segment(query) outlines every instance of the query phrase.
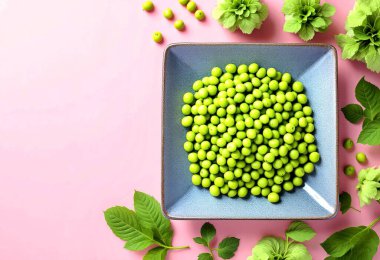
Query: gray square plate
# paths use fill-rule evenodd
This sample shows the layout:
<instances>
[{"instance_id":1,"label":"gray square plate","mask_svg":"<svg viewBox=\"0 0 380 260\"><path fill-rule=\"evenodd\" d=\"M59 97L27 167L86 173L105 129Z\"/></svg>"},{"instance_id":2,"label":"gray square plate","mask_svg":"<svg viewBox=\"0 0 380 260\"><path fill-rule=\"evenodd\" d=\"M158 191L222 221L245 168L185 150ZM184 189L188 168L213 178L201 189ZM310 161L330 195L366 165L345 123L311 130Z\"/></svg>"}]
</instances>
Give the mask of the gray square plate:
<instances>
[{"instance_id":1,"label":"gray square plate","mask_svg":"<svg viewBox=\"0 0 380 260\"><path fill-rule=\"evenodd\" d=\"M333 217L337 210L337 139L337 64L335 48L329 45L313 44L303 45L287 44L204 44L183 43L171 45L166 49L164 57L163 85L162 186L162 202L163 210L168 217L174 219L325 219ZM192 83L196 80L208 75L211 68L217 66L224 68L227 63L248 64L255 62L264 67L273 67L282 72L290 72L294 78L304 83L309 100L314 112L316 134L321 160L314 173L306 178L305 185L291 193L282 194L280 204L271 204L264 198L250 197L246 199L229 198L225 196L218 198L212 197L207 190L193 186L191 182L191 174L188 170L189 164L186 153L183 149L186 130L181 124L181 117L182 97L185 92L192 91Z\"/></svg>"}]
</instances>

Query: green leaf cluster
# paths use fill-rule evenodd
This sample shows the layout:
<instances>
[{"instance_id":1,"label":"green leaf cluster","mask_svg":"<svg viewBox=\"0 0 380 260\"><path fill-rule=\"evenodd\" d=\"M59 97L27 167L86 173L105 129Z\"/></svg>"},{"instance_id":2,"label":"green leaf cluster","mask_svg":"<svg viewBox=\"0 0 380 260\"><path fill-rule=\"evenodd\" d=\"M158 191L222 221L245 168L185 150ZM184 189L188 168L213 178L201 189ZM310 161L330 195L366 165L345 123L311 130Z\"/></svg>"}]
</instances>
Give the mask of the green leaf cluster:
<instances>
[{"instance_id":1,"label":"green leaf cluster","mask_svg":"<svg viewBox=\"0 0 380 260\"><path fill-rule=\"evenodd\" d=\"M380 72L380 0L358 0L353 9L348 15L346 23L346 34L341 34L336 36L337 42L342 49L342 57L345 59L349 59L361 61L366 63L368 69L378 73Z\"/></svg>"},{"instance_id":2,"label":"green leaf cluster","mask_svg":"<svg viewBox=\"0 0 380 260\"><path fill-rule=\"evenodd\" d=\"M366 144L371 145L380 145L380 89L376 86L371 83L366 81L363 77L359 82L356 87L355 92L356 99L360 102L361 106L357 104L350 104L342 108L345 118L352 123L356 123L364 118L362 130L358 138L358 143ZM365 109L363 110L362 105ZM379 18L380 21L380 15Z\"/></svg>"},{"instance_id":3,"label":"green leaf cluster","mask_svg":"<svg viewBox=\"0 0 380 260\"><path fill-rule=\"evenodd\" d=\"M256 246L252 250L252 256L248 257L247 260L266 260L273 259L280 260L311 260L312 258L306 247L302 244L296 242L302 242L310 240L316 235L315 231L308 225L304 222L300 221L295 221L291 223L286 231L286 240L278 237L265 237L258 242Z\"/></svg>"},{"instance_id":4,"label":"green leaf cluster","mask_svg":"<svg viewBox=\"0 0 380 260\"><path fill-rule=\"evenodd\" d=\"M333 234L322 243L321 245L324 249L330 256L325 259L328 260L336 260L340 259L349 260L372 260L377 251L379 243L379 238L375 231L372 230L372 228L380 219L379 217L368 226L364 226L350 227L337 232Z\"/></svg>"},{"instance_id":5,"label":"green leaf cluster","mask_svg":"<svg viewBox=\"0 0 380 260\"><path fill-rule=\"evenodd\" d=\"M160 205L154 198L144 193L136 191L134 195L134 204L135 212L125 207L117 206L107 209L104 213L105 220L114 234L125 242L125 248L129 250L136 251L143 250L150 246L156 246L148 251L144 257L144 260L161 260L165 259L168 250L173 249L178 249L189 248L187 247L173 247L172 244L173 232L170 221L163 216Z\"/></svg>"},{"instance_id":6,"label":"green leaf cluster","mask_svg":"<svg viewBox=\"0 0 380 260\"><path fill-rule=\"evenodd\" d=\"M374 200L380 202L380 168L366 168L368 169L363 169L359 172L358 179L358 183L356 187L356 190L357 188L361 207L369 204Z\"/></svg>"},{"instance_id":7,"label":"green leaf cluster","mask_svg":"<svg viewBox=\"0 0 380 260\"><path fill-rule=\"evenodd\" d=\"M227 237L222 240L219 244L217 248L211 248L211 244L216 234L216 229L212 224L207 222L201 228L201 237L197 237L193 238L194 242L203 245L208 248L209 252L200 254L198 257L198 260L214 260L214 252L215 250L220 258L224 259L229 259L233 257L235 253L239 246L240 240L234 237Z\"/></svg>"},{"instance_id":8,"label":"green leaf cluster","mask_svg":"<svg viewBox=\"0 0 380 260\"><path fill-rule=\"evenodd\" d=\"M329 26L332 22L331 17L335 14L336 10L335 7L327 3L321 5L319 0L285 0L282 11L285 15L285 23L283 29L285 32L296 33L303 41L308 41L314 38L316 32L322 32L326 31Z\"/></svg>"},{"instance_id":9,"label":"green leaf cluster","mask_svg":"<svg viewBox=\"0 0 380 260\"><path fill-rule=\"evenodd\" d=\"M213 11L213 15L214 19L218 21L223 27L231 31L234 31L239 28L243 33L247 34L251 34L254 29L259 29L264 21L268 15L268 7L260 2L260 0L219 0L217 7Z\"/></svg>"}]
</instances>

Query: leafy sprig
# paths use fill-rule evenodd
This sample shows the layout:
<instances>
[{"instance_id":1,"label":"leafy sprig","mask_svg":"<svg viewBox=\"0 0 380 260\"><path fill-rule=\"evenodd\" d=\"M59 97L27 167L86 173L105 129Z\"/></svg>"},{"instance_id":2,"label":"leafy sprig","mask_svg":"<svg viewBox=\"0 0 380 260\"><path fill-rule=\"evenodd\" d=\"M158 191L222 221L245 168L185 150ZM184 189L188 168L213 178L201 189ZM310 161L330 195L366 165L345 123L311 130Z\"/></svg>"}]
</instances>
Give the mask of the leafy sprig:
<instances>
[{"instance_id":1,"label":"leafy sprig","mask_svg":"<svg viewBox=\"0 0 380 260\"><path fill-rule=\"evenodd\" d=\"M136 191L134 195L134 204L135 212L125 207L117 206L107 209L104 213L105 219L108 225L114 234L125 242L125 248L129 250L136 251L144 250L148 247L154 245L155 247L149 250L144 257L144 260L150 260L165 259L168 250L172 250L189 248L188 246L172 247L173 232L170 221L163 216L160 205L154 198L144 193Z\"/></svg>"},{"instance_id":2,"label":"leafy sprig","mask_svg":"<svg viewBox=\"0 0 380 260\"><path fill-rule=\"evenodd\" d=\"M234 237L227 237L222 240L219 244L217 248L211 248L211 244L216 234L216 229L212 224L207 222L201 228L201 237L197 237L193 238L194 242L203 245L208 248L209 252L200 254L198 257L198 260L214 260L214 252L216 251L219 257L223 259L229 259L233 257L235 253L239 246L240 240Z\"/></svg>"},{"instance_id":3,"label":"leafy sprig","mask_svg":"<svg viewBox=\"0 0 380 260\"><path fill-rule=\"evenodd\" d=\"M268 7L260 2L260 0L219 0L217 7L213 11L213 17L225 28L231 31L234 31L239 28L243 33L247 34L251 34L254 29L259 29L264 21L268 15Z\"/></svg>"},{"instance_id":4,"label":"leafy sprig","mask_svg":"<svg viewBox=\"0 0 380 260\"><path fill-rule=\"evenodd\" d=\"M296 33L303 41L308 41L314 38L316 32L322 32L326 31L329 26L332 22L331 18L335 13L336 10L335 7L327 3L321 5L319 0L285 0L282 11L285 15L285 23L283 29L285 32Z\"/></svg>"},{"instance_id":5,"label":"leafy sprig","mask_svg":"<svg viewBox=\"0 0 380 260\"><path fill-rule=\"evenodd\" d=\"M338 44L342 49L342 58L347 59L358 60L366 63L368 69L378 73L380 72L380 0L358 0L355 5L354 9L348 15L346 23L346 29L347 33L338 35L336 37Z\"/></svg>"},{"instance_id":6,"label":"leafy sprig","mask_svg":"<svg viewBox=\"0 0 380 260\"><path fill-rule=\"evenodd\" d=\"M356 123L364 119L363 123L362 130L358 138L358 143L366 144L371 145L380 145L380 89L373 84L367 81L363 77L356 86L355 93L356 98L362 106L355 104L350 104L342 108L345 118L352 123ZM362 105L365 109L363 110Z\"/></svg>"},{"instance_id":7,"label":"leafy sprig","mask_svg":"<svg viewBox=\"0 0 380 260\"><path fill-rule=\"evenodd\" d=\"M295 221L291 223L286 231L286 240L278 237L265 237L258 242L256 246L252 250L252 255L246 260L278 259L305 260L311 260L312 258L306 247L302 244L297 242L304 242L312 239L316 234L314 230L310 226L304 222L300 221Z\"/></svg>"},{"instance_id":8,"label":"leafy sprig","mask_svg":"<svg viewBox=\"0 0 380 260\"><path fill-rule=\"evenodd\" d=\"M351 196L350 194L346 192L342 192L339 196L340 207L340 211L344 214L350 209L352 209L358 212L360 212L361 211L357 209L353 207L352 207L351 203L352 201Z\"/></svg>"},{"instance_id":9,"label":"leafy sprig","mask_svg":"<svg viewBox=\"0 0 380 260\"><path fill-rule=\"evenodd\" d=\"M372 260L377 251L379 243L379 238L376 232L372 229L375 224L380 221L380 217L378 217L368 226L364 226L350 227L334 233L321 244L324 249L330 256L325 259L330 260L337 259L358 260L356 259L365 260Z\"/></svg>"},{"instance_id":10,"label":"leafy sprig","mask_svg":"<svg viewBox=\"0 0 380 260\"><path fill-rule=\"evenodd\" d=\"M358 183L356 187L358 191L359 201L360 199L360 206L362 207L369 204L374 200L380 202L380 168L366 168L368 169L363 169L359 172L358 179Z\"/></svg>"}]
</instances>

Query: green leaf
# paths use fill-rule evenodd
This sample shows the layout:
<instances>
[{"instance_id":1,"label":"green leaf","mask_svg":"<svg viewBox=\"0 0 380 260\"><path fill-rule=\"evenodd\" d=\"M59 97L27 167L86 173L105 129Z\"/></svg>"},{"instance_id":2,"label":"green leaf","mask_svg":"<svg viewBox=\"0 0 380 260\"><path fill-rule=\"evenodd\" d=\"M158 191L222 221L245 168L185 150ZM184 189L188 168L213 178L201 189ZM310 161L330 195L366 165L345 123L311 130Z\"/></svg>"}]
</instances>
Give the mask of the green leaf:
<instances>
[{"instance_id":1,"label":"green leaf","mask_svg":"<svg viewBox=\"0 0 380 260\"><path fill-rule=\"evenodd\" d=\"M152 230L154 234L154 237L166 245L172 245L173 232L170 221L163 216L160 205L157 200L151 196L141 192L137 191L134 194L134 205L137 216L139 221L141 225Z\"/></svg>"},{"instance_id":2,"label":"green leaf","mask_svg":"<svg viewBox=\"0 0 380 260\"><path fill-rule=\"evenodd\" d=\"M242 19L239 24L239 27L242 32L246 34L251 34L254 29L256 28L256 26L260 25L260 19L258 15L256 14L251 14L249 18L245 19Z\"/></svg>"},{"instance_id":3,"label":"green leaf","mask_svg":"<svg viewBox=\"0 0 380 260\"><path fill-rule=\"evenodd\" d=\"M211 254L209 253L201 253L203 254L198 255L198 260L213 260L213 258Z\"/></svg>"},{"instance_id":4,"label":"green leaf","mask_svg":"<svg viewBox=\"0 0 380 260\"><path fill-rule=\"evenodd\" d=\"M193 238L193 241L198 244L204 245L204 246L208 247L208 243L204 238L200 237L197 237Z\"/></svg>"},{"instance_id":5,"label":"green leaf","mask_svg":"<svg viewBox=\"0 0 380 260\"><path fill-rule=\"evenodd\" d=\"M376 119L372 121L366 124L366 125L361 132L358 138L358 143L376 146L376 145L380 145L380 119Z\"/></svg>"},{"instance_id":6,"label":"green leaf","mask_svg":"<svg viewBox=\"0 0 380 260\"><path fill-rule=\"evenodd\" d=\"M308 41L314 38L315 32L312 26L310 25L303 25L298 34L301 39L305 41Z\"/></svg>"},{"instance_id":7,"label":"green leaf","mask_svg":"<svg viewBox=\"0 0 380 260\"><path fill-rule=\"evenodd\" d=\"M265 237L259 241L252 250L252 255L251 259L254 260L264 260L275 259L275 256L279 256L277 255L283 256L285 252L285 242L283 239L275 237Z\"/></svg>"},{"instance_id":8,"label":"green leaf","mask_svg":"<svg viewBox=\"0 0 380 260\"><path fill-rule=\"evenodd\" d=\"M291 223L286 232L286 235L292 239L298 242L302 242L310 240L316 235L315 231L306 223L301 221L295 221Z\"/></svg>"},{"instance_id":9,"label":"green leaf","mask_svg":"<svg viewBox=\"0 0 380 260\"><path fill-rule=\"evenodd\" d=\"M365 60L369 69L375 72L380 72L380 54L374 46L370 46L367 53L365 57Z\"/></svg>"},{"instance_id":10,"label":"green leaf","mask_svg":"<svg viewBox=\"0 0 380 260\"><path fill-rule=\"evenodd\" d=\"M328 254L334 257L341 257L343 256L352 249L362 240L367 239L370 235L370 229L364 226L360 226L356 227L350 227L337 232L332 235L327 239L321 245Z\"/></svg>"},{"instance_id":11,"label":"green leaf","mask_svg":"<svg viewBox=\"0 0 380 260\"><path fill-rule=\"evenodd\" d=\"M324 3L321 8L320 11L321 15L325 17L330 17L334 15L336 11L336 8L330 4L326 3Z\"/></svg>"},{"instance_id":12,"label":"green leaf","mask_svg":"<svg viewBox=\"0 0 380 260\"><path fill-rule=\"evenodd\" d=\"M207 245L209 245L211 241L212 241L216 234L216 232L215 228L211 223L207 222L201 227L201 235L203 239L207 242Z\"/></svg>"},{"instance_id":13,"label":"green leaf","mask_svg":"<svg viewBox=\"0 0 380 260\"><path fill-rule=\"evenodd\" d=\"M150 250L144 255L143 260L165 260L168 250L168 249L161 247L157 247Z\"/></svg>"},{"instance_id":14,"label":"green leaf","mask_svg":"<svg viewBox=\"0 0 380 260\"><path fill-rule=\"evenodd\" d=\"M300 6L296 1L292 0L285 0L282 8L282 12L286 15L290 15L297 12L300 8Z\"/></svg>"},{"instance_id":15,"label":"green leaf","mask_svg":"<svg viewBox=\"0 0 380 260\"><path fill-rule=\"evenodd\" d=\"M220 19L222 24L224 28L229 29L233 28L235 26L236 20L236 16L234 14L230 13L225 13Z\"/></svg>"},{"instance_id":16,"label":"green leaf","mask_svg":"<svg viewBox=\"0 0 380 260\"><path fill-rule=\"evenodd\" d=\"M346 38L345 41L344 45L342 48L343 50L342 55L343 59L350 59L358 52L360 45L360 43L355 41L354 39L350 38Z\"/></svg>"},{"instance_id":17,"label":"green leaf","mask_svg":"<svg viewBox=\"0 0 380 260\"><path fill-rule=\"evenodd\" d=\"M286 16L286 19L283 30L286 32L295 33L296 33L301 29L302 25L301 23L300 23L295 19L291 16Z\"/></svg>"},{"instance_id":18,"label":"green leaf","mask_svg":"<svg viewBox=\"0 0 380 260\"><path fill-rule=\"evenodd\" d=\"M371 83L366 81L363 77L359 82L356 87L355 92L356 98L368 111L366 114L372 121L379 112L380 114L380 89Z\"/></svg>"},{"instance_id":19,"label":"green leaf","mask_svg":"<svg viewBox=\"0 0 380 260\"><path fill-rule=\"evenodd\" d=\"M219 256L220 257L224 259L229 259L233 257L237 249L238 249L240 240L234 237L227 237L224 239L219 243L217 251Z\"/></svg>"},{"instance_id":20,"label":"green leaf","mask_svg":"<svg viewBox=\"0 0 380 260\"><path fill-rule=\"evenodd\" d=\"M344 254L340 256L332 256L325 259L332 260L372 260L376 253L378 248L379 242L379 238L375 231L369 228L362 226L358 227L354 227L348 228L339 232L334 233L328 240L338 233L345 232L340 235L345 236L355 242L349 250ZM352 238L353 234L359 237ZM358 236L356 232L361 232ZM338 241L334 241L334 243L339 243ZM346 230L351 230L347 233Z\"/></svg>"},{"instance_id":21,"label":"green leaf","mask_svg":"<svg viewBox=\"0 0 380 260\"><path fill-rule=\"evenodd\" d=\"M286 256L284 259L289 260L312 260L312 256L304 245L297 243L294 243L290 244L287 251Z\"/></svg>"},{"instance_id":22,"label":"green leaf","mask_svg":"<svg viewBox=\"0 0 380 260\"><path fill-rule=\"evenodd\" d=\"M126 249L135 251L142 250L154 244L153 236L152 232L148 229L143 228L139 223L136 213L129 209L125 207L116 206L112 208L108 209L104 212L105 219L108 225L111 229L114 234L121 239L127 242L125 245Z\"/></svg>"},{"instance_id":23,"label":"green leaf","mask_svg":"<svg viewBox=\"0 0 380 260\"><path fill-rule=\"evenodd\" d=\"M322 28L326 26L327 25L324 19L319 17L316 17L311 23L312 26L316 28Z\"/></svg>"},{"instance_id":24,"label":"green leaf","mask_svg":"<svg viewBox=\"0 0 380 260\"><path fill-rule=\"evenodd\" d=\"M349 193L345 192L344 192L339 195L340 208L340 212L341 210L342 214L345 214L351 207L351 195Z\"/></svg>"},{"instance_id":25,"label":"green leaf","mask_svg":"<svg viewBox=\"0 0 380 260\"><path fill-rule=\"evenodd\" d=\"M358 123L362 118L363 120L363 110L361 106L357 104L349 104L341 109L345 117L349 122L354 123Z\"/></svg>"}]
</instances>

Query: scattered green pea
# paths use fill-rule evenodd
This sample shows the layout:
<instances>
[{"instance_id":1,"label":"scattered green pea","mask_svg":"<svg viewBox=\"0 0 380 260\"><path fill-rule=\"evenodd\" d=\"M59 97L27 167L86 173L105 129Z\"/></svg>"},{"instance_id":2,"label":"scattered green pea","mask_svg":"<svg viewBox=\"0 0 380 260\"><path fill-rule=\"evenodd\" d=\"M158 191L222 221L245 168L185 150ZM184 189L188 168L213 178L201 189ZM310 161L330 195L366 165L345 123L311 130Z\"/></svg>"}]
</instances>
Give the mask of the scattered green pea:
<instances>
[{"instance_id":1,"label":"scattered green pea","mask_svg":"<svg viewBox=\"0 0 380 260\"><path fill-rule=\"evenodd\" d=\"M356 159L359 163L363 164L367 162L367 159L366 155L362 152L358 152L356 155Z\"/></svg>"},{"instance_id":2,"label":"scattered green pea","mask_svg":"<svg viewBox=\"0 0 380 260\"><path fill-rule=\"evenodd\" d=\"M163 41L163 37L161 32L154 32L152 36L152 39L157 43L161 43Z\"/></svg>"},{"instance_id":3,"label":"scattered green pea","mask_svg":"<svg viewBox=\"0 0 380 260\"><path fill-rule=\"evenodd\" d=\"M351 150L353 148L354 144L353 140L349 138L345 138L347 139L344 139L343 143L343 147L347 150Z\"/></svg>"},{"instance_id":4,"label":"scattered green pea","mask_svg":"<svg viewBox=\"0 0 380 260\"><path fill-rule=\"evenodd\" d=\"M149 12L154 10L154 5L152 1L145 1L142 5L142 9L145 11Z\"/></svg>"},{"instance_id":5,"label":"scattered green pea","mask_svg":"<svg viewBox=\"0 0 380 260\"><path fill-rule=\"evenodd\" d=\"M195 2L193 1L189 1L186 6L187 10L193 13L197 10L197 6Z\"/></svg>"},{"instance_id":6,"label":"scattered green pea","mask_svg":"<svg viewBox=\"0 0 380 260\"><path fill-rule=\"evenodd\" d=\"M197 20L201 21L205 19L205 15L204 11L200 10L197 10L194 15Z\"/></svg>"},{"instance_id":7,"label":"scattered green pea","mask_svg":"<svg viewBox=\"0 0 380 260\"><path fill-rule=\"evenodd\" d=\"M174 15L172 9L168 8L167 8L163 11L163 15L166 19L170 20L173 19Z\"/></svg>"},{"instance_id":8,"label":"scattered green pea","mask_svg":"<svg viewBox=\"0 0 380 260\"><path fill-rule=\"evenodd\" d=\"M183 20L177 20L174 22L174 26L177 30L181 31L185 29L185 22L184 24ZM203 90L202 93L202 94L200 92L201 97L207 96L207 94L203 93L204 91L205 93L205 89L200 89L200 91Z\"/></svg>"},{"instance_id":9,"label":"scattered green pea","mask_svg":"<svg viewBox=\"0 0 380 260\"><path fill-rule=\"evenodd\" d=\"M355 175L356 171L354 167L355 166L349 165L348 165L344 167L344 174L348 176L351 176Z\"/></svg>"},{"instance_id":10,"label":"scattered green pea","mask_svg":"<svg viewBox=\"0 0 380 260\"><path fill-rule=\"evenodd\" d=\"M182 5L186 6L188 4L189 0L178 0L178 2Z\"/></svg>"}]
</instances>

